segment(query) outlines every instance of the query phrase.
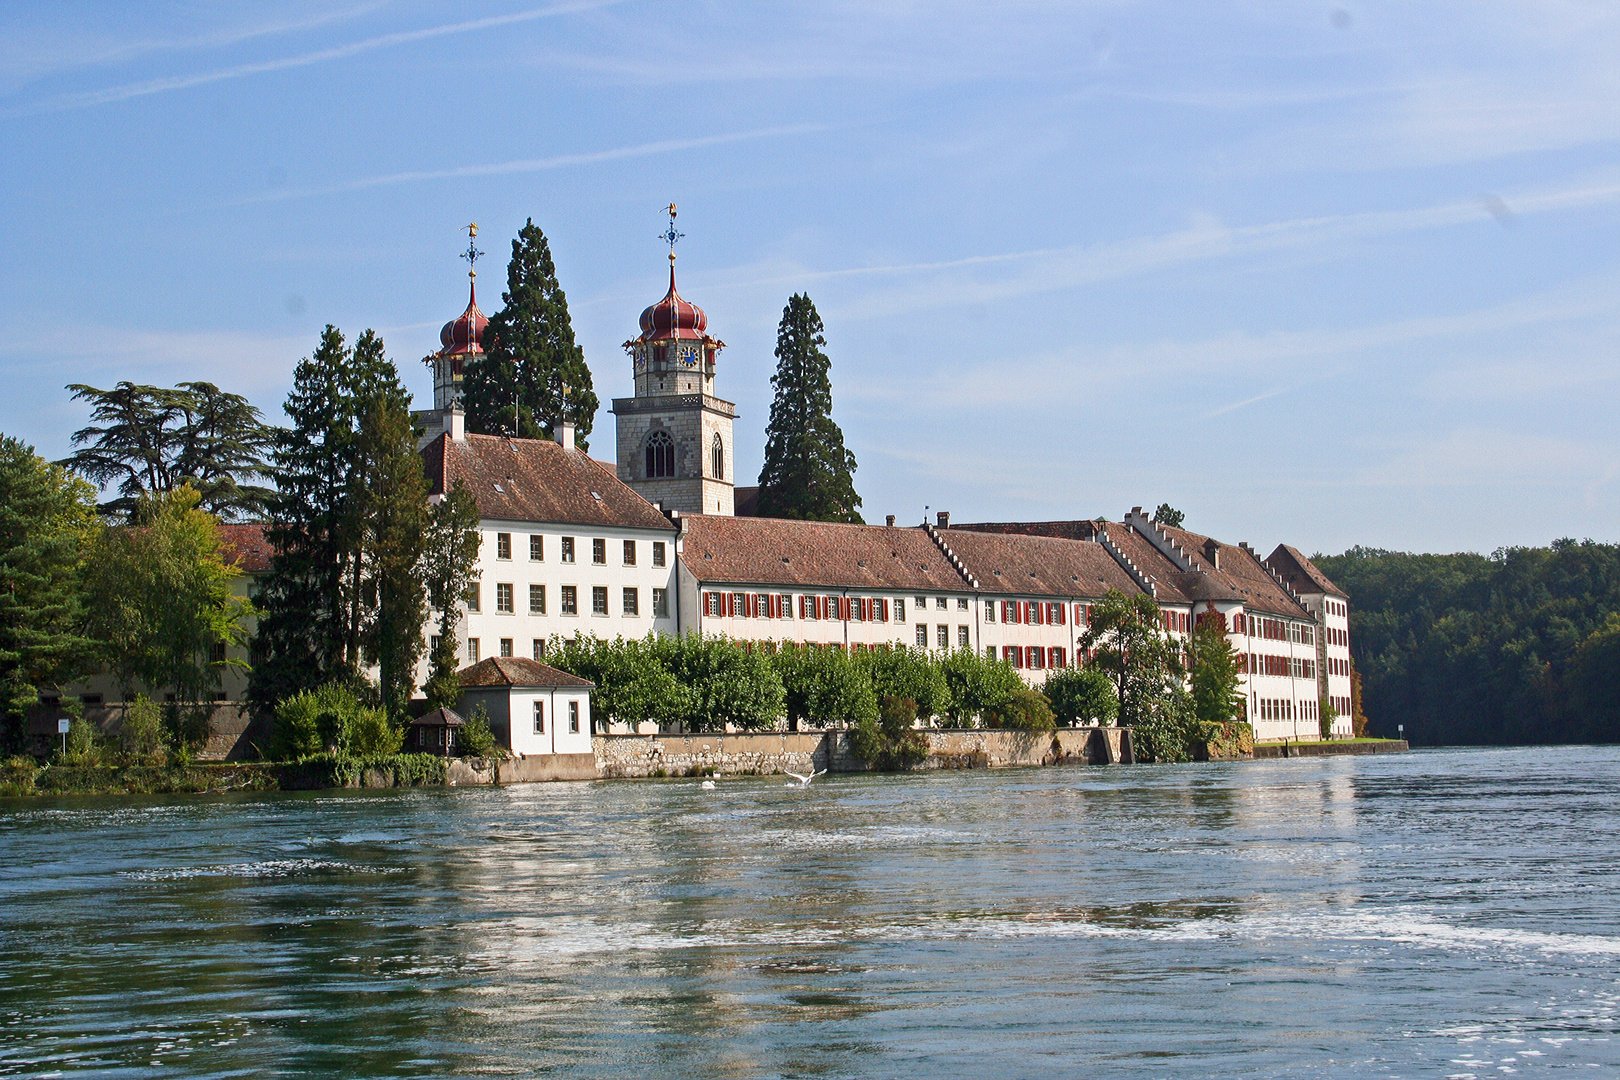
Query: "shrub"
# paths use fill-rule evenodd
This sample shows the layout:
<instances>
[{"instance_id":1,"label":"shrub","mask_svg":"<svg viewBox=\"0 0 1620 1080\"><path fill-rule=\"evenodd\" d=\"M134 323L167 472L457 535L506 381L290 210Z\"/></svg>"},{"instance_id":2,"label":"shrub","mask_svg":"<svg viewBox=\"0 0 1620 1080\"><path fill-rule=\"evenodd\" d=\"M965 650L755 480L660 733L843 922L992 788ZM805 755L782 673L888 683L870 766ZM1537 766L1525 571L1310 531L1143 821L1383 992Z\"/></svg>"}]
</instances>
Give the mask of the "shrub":
<instances>
[{"instance_id":1,"label":"shrub","mask_svg":"<svg viewBox=\"0 0 1620 1080\"><path fill-rule=\"evenodd\" d=\"M1052 731L1055 727L1054 714L1045 696L1039 692L1027 687L1022 687L1012 693L1009 699L990 713L988 726L1013 730L1040 732Z\"/></svg>"},{"instance_id":2,"label":"shrub","mask_svg":"<svg viewBox=\"0 0 1620 1080\"><path fill-rule=\"evenodd\" d=\"M482 757L490 755L496 749L496 740L491 730L487 710L481 701L466 720L460 736L460 750L463 756Z\"/></svg>"},{"instance_id":3,"label":"shrub","mask_svg":"<svg viewBox=\"0 0 1620 1080\"><path fill-rule=\"evenodd\" d=\"M96 732L92 725L81 714L70 717L70 728L67 735L65 751L59 749L55 757L59 763L79 767L92 767L100 764L100 752L96 740Z\"/></svg>"},{"instance_id":4,"label":"shrub","mask_svg":"<svg viewBox=\"0 0 1620 1080\"><path fill-rule=\"evenodd\" d=\"M1113 682L1102 672L1093 667L1055 670L1048 677L1042 689L1058 722L1066 726L1096 725L1105 726L1113 724L1118 714L1118 703Z\"/></svg>"},{"instance_id":5,"label":"shrub","mask_svg":"<svg viewBox=\"0 0 1620 1080\"><path fill-rule=\"evenodd\" d=\"M1325 741L1331 739L1333 734L1333 724L1338 719L1338 714L1331 704L1331 698L1327 695L1323 695L1319 701L1319 730L1320 738Z\"/></svg>"},{"instance_id":6,"label":"shrub","mask_svg":"<svg viewBox=\"0 0 1620 1080\"><path fill-rule=\"evenodd\" d=\"M951 692L939 661L921 649L899 647L857 654L856 658L863 666L878 698L891 697L909 699L915 703L916 715L925 721L945 714L950 706Z\"/></svg>"},{"instance_id":7,"label":"shrub","mask_svg":"<svg viewBox=\"0 0 1620 1080\"><path fill-rule=\"evenodd\" d=\"M1187 691L1175 688L1167 696L1147 701L1133 726L1134 733L1133 746L1138 761L1185 762L1193 760L1200 746L1206 743L1213 733L1211 727L1198 719L1192 697Z\"/></svg>"},{"instance_id":8,"label":"shrub","mask_svg":"<svg viewBox=\"0 0 1620 1080\"><path fill-rule=\"evenodd\" d=\"M941 670L950 692L947 714L952 723L968 726L977 718L985 717L1003 705L1026 684L1007 661L989 659L967 649L951 653L940 662Z\"/></svg>"},{"instance_id":9,"label":"shrub","mask_svg":"<svg viewBox=\"0 0 1620 1080\"><path fill-rule=\"evenodd\" d=\"M926 739L914 727L917 714L917 704L909 698L900 698L891 695L884 698L877 716L864 717L850 730L851 750L870 766L881 771L903 771L913 769L925 760L928 752Z\"/></svg>"},{"instance_id":10,"label":"shrub","mask_svg":"<svg viewBox=\"0 0 1620 1080\"><path fill-rule=\"evenodd\" d=\"M150 757L163 748L167 739L167 733L161 708L144 695L139 695L127 704L124 714L121 737L124 748L130 753L139 757Z\"/></svg>"},{"instance_id":11,"label":"shrub","mask_svg":"<svg viewBox=\"0 0 1620 1080\"><path fill-rule=\"evenodd\" d=\"M348 752L363 755L390 755L399 753L403 744L404 730L391 724L385 710L380 708L360 707L347 723L346 742Z\"/></svg>"},{"instance_id":12,"label":"shrub","mask_svg":"<svg viewBox=\"0 0 1620 1080\"><path fill-rule=\"evenodd\" d=\"M272 740L272 755L279 760L294 760L322 753L397 754L404 734L392 726L384 711L372 705L362 705L351 687L334 683L301 692L282 701L277 707L275 728Z\"/></svg>"}]
</instances>

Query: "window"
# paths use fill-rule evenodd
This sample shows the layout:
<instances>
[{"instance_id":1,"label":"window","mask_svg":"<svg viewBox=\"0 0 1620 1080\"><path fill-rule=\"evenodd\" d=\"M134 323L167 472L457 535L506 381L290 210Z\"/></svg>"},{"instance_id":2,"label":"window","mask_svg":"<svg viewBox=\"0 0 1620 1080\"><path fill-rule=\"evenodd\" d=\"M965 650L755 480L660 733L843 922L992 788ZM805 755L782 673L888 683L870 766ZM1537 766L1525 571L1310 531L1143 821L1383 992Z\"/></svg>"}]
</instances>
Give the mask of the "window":
<instances>
[{"instance_id":1,"label":"window","mask_svg":"<svg viewBox=\"0 0 1620 1080\"><path fill-rule=\"evenodd\" d=\"M792 620L792 600L793 598L791 594L783 594L779 596L780 612L780 617L788 620Z\"/></svg>"},{"instance_id":2,"label":"window","mask_svg":"<svg viewBox=\"0 0 1620 1080\"><path fill-rule=\"evenodd\" d=\"M747 618L748 612L747 595L742 593L733 593L730 598L729 605L729 614L733 617Z\"/></svg>"},{"instance_id":3,"label":"window","mask_svg":"<svg viewBox=\"0 0 1620 1080\"><path fill-rule=\"evenodd\" d=\"M572 700L568 702L569 708L569 733L579 733L579 702Z\"/></svg>"},{"instance_id":4,"label":"window","mask_svg":"<svg viewBox=\"0 0 1620 1080\"><path fill-rule=\"evenodd\" d=\"M756 616L762 618L773 618L771 599L773 598L768 594L756 594L753 598Z\"/></svg>"},{"instance_id":5,"label":"window","mask_svg":"<svg viewBox=\"0 0 1620 1080\"><path fill-rule=\"evenodd\" d=\"M1046 620L1048 624L1055 625L1063 625L1065 620L1064 613L1064 605L1061 603L1048 603L1046 606Z\"/></svg>"},{"instance_id":6,"label":"window","mask_svg":"<svg viewBox=\"0 0 1620 1080\"><path fill-rule=\"evenodd\" d=\"M497 583L496 588L496 612L510 614L514 612L514 592L512 583Z\"/></svg>"},{"instance_id":7,"label":"window","mask_svg":"<svg viewBox=\"0 0 1620 1080\"><path fill-rule=\"evenodd\" d=\"M469 611L476 612L480 610L480 590L479 583L475 582L469 585L466 597L466 605Z\"/></svg>"},{"instance_id":8,"label":"window","mask_svg":"<svg viewBox=\"0 0 1620 1080\"><path fill-rule=\"evenodd\" d=\"M546 603L545 584L529 584L529 610L531 614L546 615Z\"/></svg>"},{"instance_id":9,"label":"window","mask_svg":"<svg viewBox=\"0 0 1620 1080\"><path fill-rule=\"evenodd\" d=\"M1020 669L1024 667L1023 658L1023 650L1017 646L1005 646L1003 649L1003 659L1014 667Z\"/></svg>"},{"instance_id":10,"label":"window","mask_svg":"<svg viewBox=\"0 0 1620 1080\"><path fill-rule=\"evenodd\" d=\"M705 595L705 615L712 617L721 617L724 612L723 594L708 591Z\"/></svg>"},{"instance_id":11,"label":"window","mask_svg":"<svg viewBox=\"0 0 1620 1080\"><path fill-rule=\"evenodd\" d=\"M964 625L958 625L958 646L965 648L969 646L970 642L970 631L968 626Z\"/></svg>"},{"instance_id":12,"label":"window","mask_svg":"<svg viewBox=\"0 0 1620 1080\"><path fill-rule=\"evenodd\" d=\"M1026 622L1031 625L1041 625L1043 622L1044 611L1043 606L1040 602L1026 602L1025 607L1025 614Z\"/></svg>"},{"instance_id":13,"label":"window","mask_svg":"<svg viewBox=\"0 0 1620 1080\"><path fill-rule=\"evenodd\" d=\"M1031 669L1043 669L1045 666L1045 661L1044 648L1037 646L1031 646L1026 649L1026 665Z\"/></svg>"},{"instance_id":14,"label":"window","mask_svg":"<svg viewBox=\"0 0 1620 1080\"><path fill-rule=\"evenodd\" d=\"M227 645L223 642L215 642L210 647L210 662L216 664L222 664L226 661L227 655Z\"/></svg>"},{"instance_id":15,"label":"window","mask_svg":"<svg viewBox=\"0 0 1620 1080\"><path fill-rule=\"evenodd\" d=\"M717 431L714 436L712 444L711 460L712 475L715 479L723 480L725 473L724 446L720 435Z\"/></svg>"},{"instance_id":16,"label":"window","mask_svg":"<svg viewBox=\"0 0 1620 1080\"><path fill-rule=\"evenodd\" d=\"M623 543L623 565L628 566L635 566L637 561L636 544L635 540L625 540Z\"/></svg>"},{"instance_id":17,"label":"window","mask_svg":"<svg viewBox=\"0 0 1620 1080\"><path fill-rule=\"evenodd\" d=\"M894 621L902 623L906 622L906 601L902 598L896 598L893 603L893 617Z\"/></svg>"},{"instance_id":18,"label":"window","mask_svg":"<svg viewBox=\"0 0 1620 1080\"><path fill-rule=\"evenodd\" d=\"M936 641L939 648L944 649L948 649L950 644L949 635L949 627L944 624L938 624L936 632Z\"/></svg>"},{"instance_id":19,"label":"window","mask_svg":"<svg viewBox=\"0 0 1620 1080\"><path fill-rule=\"evenodd\" d=\"M501 638L499 641L499 653L501 657L508 658L513 657L513 639L507 638Z\"/></svg>"},{"instance_id":20,"label":"window","mask_svg":"<svg viewBox=\"0 0 1620 1080\"><path fill-rule=\"evenodd\" d=\"M1009 624L1019 622L1020 610L1021 606L1019 602L1013 601L1001 601L1001 622Z\"/></svg>"},{"instance_id":21,"label":"window","mask_svg":"<svg viewBox=\"0 0 1620 1080\"><path fill-rule=\"evenodd\" d=\"M531 561L544 561L544 536L536 534L529 537L529 556Z\"/></svg>"},{"instance_id":22,"label":"window","mask_svg":"<svg viewBox=\"0 0 1620 1080\"><path fill-rule=\"evenodd\" d=\"M533 711L533 733L543 735L545 731L544 702L540 701L535 701Z\"/></svg>"},{"instance_id":23,"label":"window","mask_svg":"<svg viewBox=\"0 0 1620 1080\"><path fill-rule=\"evenodd\" d=\"M561 561L565 563L571 563L575 562L575 537L561 537Z\"/></svg>"},{"instance_id":24,"label":"window","mask_svg":"<svg viewBox=\"0 0 1620 1080\"><path fill-rule=\"evenodd\" d=\"M969 604L967 598L958 598L956 604L957 610L964 611L969 610Z\"/></svg>"},{"instance_id":25,"label":"window","mask_svg":"<svg viewBox=\"0 0 1620 1080\"><path fill-rule=\"evenodd\" d=\"M985 623L995 623L995 602L986 600L982 602Z\"/></svg>"},{"instance_id":26,"label":"window","mask_svg":"<svg viewBox=\"0 0 1620 1080\"><path fill-rule=\"evenodd\" d=\"M991 661L996 660L996 648L994 645L986 646L986 658Z\"/></svg>"},{"instance_id":27,"label":"window","mask_svg":"<svg viewBox=\"0 0 1620 1080\"><path fill-rule=\"evenodd\" d=\"M592 562L596 565L606 565L606 543L605 539L597 538L592 540Z\"/></svg>"},{"instance_id":28,"label":"window","mask_svg":"<svg viewBox=\"0 0 1620 1080\"><path fill-rule=\"evenodd\" d=\"M668 478L675 476L675 449L672 438L664 431L655 431L648 437L645 452L645 473L647 478Z\"/></svg>"},{"instance_id":29,"label":"window","mask_svg":"<svg viewBox=\"0 0 1620 1080\"><path fill-rule=\"evenodd\" d=\"M577 587L570 585L565 585L560 587L560 610L562 615L577 615L578 611L577 604Z\"/></svg>"},{"instance_id":30,"label":"window","mask_svg":"<svg viewBox=\"0 0 1620 1080\"><path fill-rule=\"evenodd\" d=\"M1058 647L1048 648L1048 667L1056 669L1066 667L1065 656L1065 649Z\"/></svg>"},{"instance_id":31,"label":"window","mask_svg":"<svg viewBox=\"0 0 1620 1080\"><path fill-rule=\"evenodd\" d=\"M627 587L623 589L623 615L628 616L639 616L639 589Z\"/></svg>"},{"instance_id":32,"label":"window","mask_svg":"<svg viewBox=\"0 0 1620 1080\"><path fill-rule=\"evenodd\" d=\"M433 635L429 637L429 656L437 652L441 639L438 635Z\"/></svg>"},{"instance_id":33,"label":"window","mask_svg":"<svg viewBox=\"0 0 1620 1080\"><path fill-rule=\"evenodd\" d=\"M479 655L480 651L478 638L469 638L467 644L467 653L469 663L477 663L479 660Z\"/></svg>"},{"instance_id":34,"label":"window","mask_svg":"<svg viewBox=\"0 0 1620 1080\"><path fill-rule=\"evenodd\" d=\"M919 611L926 609L927 603L927 597L915 597L913 601L914 605Z\"/></svg>"},{"instance_id":35,"label":"window","mask_svg":"<svg viewBox=\"0 0 1620 1080\"><path fill-rule=\"evenodd\" d=\"M926 648L928 643L927 630L927 624L920 623L916 625L916 645L921 648Z\"/></svg>"},{"instance_id":36,"label":"window","mask_svg":"<svg viewBox=\"0 0 1620 1080\"><path fill-rule=\"evenodd\" d=\"M666 564L666 546L665 542L653 542L652 547L652 559L651 566L663 568Z\"/></svg>"},{"instance_id":37,"label":"window","mask_svg":"<svg viewBox=\"0 0 1620 1080\"><path fill-rule=\"evenodd\" d=\"M511 560L511 533L498 533L496 537L496 544L497 550L496 555L497 559L504 560Z\"/></svg>"},{"instance_id":38,"label":"window","mask_svg":"<svg viewBox=\"0 0 1620 1080\"><path fill-rule=\"evenodd\" d=\"M593 615L602 616L608 615L608 590L606 586L592 586L592 605Z\"/></svg>"},{"instance_id":39,"label":"window","mask_svg":"<svg viewBox=\"0 0 1620 1080\"><path fill-rule=\"evenodd\" d=\"M935 598L936 602L935 605L937 610L948 610L948 599L942 596Z\"/></svg>"},{"instance_id":40,"label":"window","mask_svg":"<svg viewBox=\"0 0 1620 1080\"><path fill-rule=\"evenodd\" d=\"M669 618L668 590L661 588L653 588L652 593L652 613L654 618Z\"/></svg>"},{"instance_id":41,"label":"window","mask_svg":"<svg viewBox=\"0 0 1620 1080\"><path fill-rule=\"evenodd\" d=\"M543 661L545 653L545 639L541 638L532 639L532 651L533 659L537 661Z\"/></svg>"}]
</instances>

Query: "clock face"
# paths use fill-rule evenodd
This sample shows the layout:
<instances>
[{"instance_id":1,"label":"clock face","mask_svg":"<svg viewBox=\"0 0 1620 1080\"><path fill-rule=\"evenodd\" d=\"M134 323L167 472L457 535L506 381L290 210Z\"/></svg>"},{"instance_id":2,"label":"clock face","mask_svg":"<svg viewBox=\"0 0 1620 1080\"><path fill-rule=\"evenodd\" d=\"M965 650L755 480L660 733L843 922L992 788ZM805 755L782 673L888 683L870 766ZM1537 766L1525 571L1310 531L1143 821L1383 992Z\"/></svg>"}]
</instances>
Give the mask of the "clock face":
<instances>
[{"instance_id":1,"label":"clock face","mask_svg":"<svg viewBox=\"0 0 1620 1080\"><path fill-rule=\"evenodd\" d=\"M697 352L695 348L688 346L682 351L681 358L683 364L689 367L695 367L697 363Z\"/></svg>"}]
</instances>

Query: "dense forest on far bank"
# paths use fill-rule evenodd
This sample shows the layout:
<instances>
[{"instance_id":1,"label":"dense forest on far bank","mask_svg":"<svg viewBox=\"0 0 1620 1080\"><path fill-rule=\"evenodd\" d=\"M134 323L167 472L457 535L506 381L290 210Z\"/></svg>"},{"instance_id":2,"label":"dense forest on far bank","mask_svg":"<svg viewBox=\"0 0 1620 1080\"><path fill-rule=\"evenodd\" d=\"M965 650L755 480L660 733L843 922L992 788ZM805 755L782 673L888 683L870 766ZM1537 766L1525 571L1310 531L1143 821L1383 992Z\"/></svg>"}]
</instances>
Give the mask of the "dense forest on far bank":
<instances>
[{"instance_id":1,"label":"dense forest on far bank","mask_svg":"<svg viewBox=\"0 0 1620 1080\"><path fill-rule=\"evenodd\" d=\"M1414 554L1357 547L1337 556L1313 556L1313 561L1349 595L1353 659L1362 679L1362 702L1372 734L1394 737L1398 723L1415 745L1620 742L1620 546L1562 539L1547 548L1511 547L1490 554Z\"/></svg>"}]
</instances>

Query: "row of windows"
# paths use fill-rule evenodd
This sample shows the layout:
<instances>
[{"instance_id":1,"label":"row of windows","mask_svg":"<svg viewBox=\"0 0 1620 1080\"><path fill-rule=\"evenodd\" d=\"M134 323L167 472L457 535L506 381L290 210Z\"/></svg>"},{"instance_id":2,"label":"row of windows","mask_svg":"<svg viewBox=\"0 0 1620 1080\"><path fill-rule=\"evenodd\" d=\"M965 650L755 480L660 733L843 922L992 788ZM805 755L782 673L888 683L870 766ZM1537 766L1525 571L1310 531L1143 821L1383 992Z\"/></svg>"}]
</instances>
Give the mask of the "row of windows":
<instances>
[{"instance_id":1,"label":"row of windows","mask_svg":"<svg viewBox=\"0 0 1620 1080\"><path fill-rule=\"evenodd\" d=\"M497 614L516 614L515 587L512 583L495 583L495 610ZM579 615L579 586L563 585L558 588L559 615ZM547 587L543 584L529 584L528 589L528 613L532 615L547 615ZM622 614L626 616L640 616L640 588L626 587L621 590ZM605 616L609 614L609 587L594 585L591 589L591 610L594 615ZM653 618L669 618L668 589L655 587L651 592ZM481 610L479 587L476 583L469 590L467 601L468 611L477 612Z\"/></svg>"},{"instance_id":2,"label":"row of windows","mask_svg":"<svg viewBox=\"0 0 1620 1080\"><path fill-rule=\"evenodd\" d=\"M1341 658L1329 657L1326 660L1326 665L1328 669L1328 675L1350 676L1350 661Z\"/></svg>"},{"instance_id":3,"label":"row of windows","mask_svg":"<svg viewBox=\"0 0 1620 1080\"><path fill-rule=\"evenodd\" d=\"M1330 614L1343 617L1347 617L1347 607L1342 603L1330 599L1325 601L1325 606L1329 615Z\"/></svg>"},{"instance_id":4,"label":"row of windows","mask_svg":"<svg viewBox=\"0 0 1620 1080\"><path fill-rule=\"evenodd\" d=\"M533 715L533 733L539 735L545 734L545 702L537 700L534 704ZM572 734L578 733L580 729L579 712L579 702L571 700L567 702L568 710L568 732Z\"/></svg>"},{"instance_id":5,"label":"row of windows","mask_svg":"<svg viewBox=\"0 0 1620 1080\"><path fill-rule=\"evenodd\" d=\"M1001 646L1001 658L1017 669L1059 669L1067 666L1067 657L1066 650L1060 647L1024 646ZM996 659L996 646L986 646L986 657L992 660Z\"/></svg>"},{"instance_id":6,"label":"row of windows","mask_svg":"<svg viewBox=\"0 0 1620 1080\"><path fill-rule=\"evenodd\" d=\"M1261 618L1257 620L1259 636L1271 640L1288 641L1299 644L1309 645L1314 644L1313 628L1308 624L1282 620Z\"/></svg>"},{"instance_id":7,"label":"row of windows","mask_svg":"<svg viewBox=\"0 0 1620 1080\"><path fill-rule=\"evenodd\" d=\"M675 476L675 444L666 431L658 430L649 435L644 450L645 477L649 479L670 478ZM717 433L713 436L711 447L710 475L715 479L723 480L725 472L725 453L722 437Z\"/></svg>"},{"instance_id":8,"label":"row of windows","mask_svg":"<svg viewBox=\"0 0 1620 1080\"><path fill-rule=\"evenodd\" d=\"M1349 716L1352 712L1352 703L1350 697L1344 697L1334 696L1329 699L1336 713L1342 716Z\"/></svg>"},{"instance_id":9,"label":"row of windows","mask_svg":"<svg viewBox=\"0 0 1620 1080\"><path fill-rule=\"evenodd\" d=\"M936 646L941 649L951 649L951 637L950 626L946 624L937 624L935 635ZM915 627L915 643L920 648L927 648L929 644L928 623L918 623ZM970 647L970 628L964 624L957 627L956 642L958 647Z\"/></svg>"},{"instance_id":10,"label":"row of windows","mask_svg":"<svg viewBox=\"0 0 1620 1080\"><path fill-rule=\"evenodd\" d=\"M1310 659L1262 654L1248 654L1246 663L1242 663L1243 657L1240 656L1240 667L1248 673L1303 679L1314 679L1316 675L1316 662Z\"/></svg>"},{"instance_id":11,"label":"row of windows","mask_svg":"<svg viewBox=\"0 0 1620 1080\"><path fill-rule=\"evenodd\" d=\"M1294 701L1285 699L1258 698L1256 702L1256 714L1260 720L1283 721L1301 720L1313 722L1319 720L1319 711L1317 702L1313 700Z\"/></svg>"},{"instance_id":12,"label":"row of windows","mask_svg":"<svg viewBox=\"0 0 1620 1080\"><path fill-rule=\"evenodd\" d=\"M530 534L529 539L529 561L541 562L545 561L545 536L540 534ZM501 560L512 560L512 533L496 533L496 559ZM560 539L560 561L564 563L576 563L576 537L564 536ZM608 540L601 538L592 538L591 543L593 565L607 565ZM638 541L625 539L622 543L622 566L636 566L638 557ZM667 563L667 542L654 540L651 544L651 566L664 567Z\"/></svg>"},{"instance_id":13,"label":"row of windows","mask_svg":"<svg viewBox=\"0 0 1620 1080\"><path fill-rule=\"evenodd\" d=\"M1339 628L1328 627L1324 628L1327 644L1348 647L1349 644L1347 631Z\"/></svg>"},{"instance_id":14,"label":"row of windows","mask_svg":"<svg viewBox=\"0 0 1620 1080\"><path fill-rule=\"evenodd\" d=\"M1004 600L999 603L1000 621L1007 624L1054 625L1065 625L1067 604L1061 602L1052 602ZM1076 603L1074 607L1074 619L1076 626L1089 624L1090 606ZM996 622L997 604L986 601L984 608L985 623Z\"/></svg>"}]
</instances>

